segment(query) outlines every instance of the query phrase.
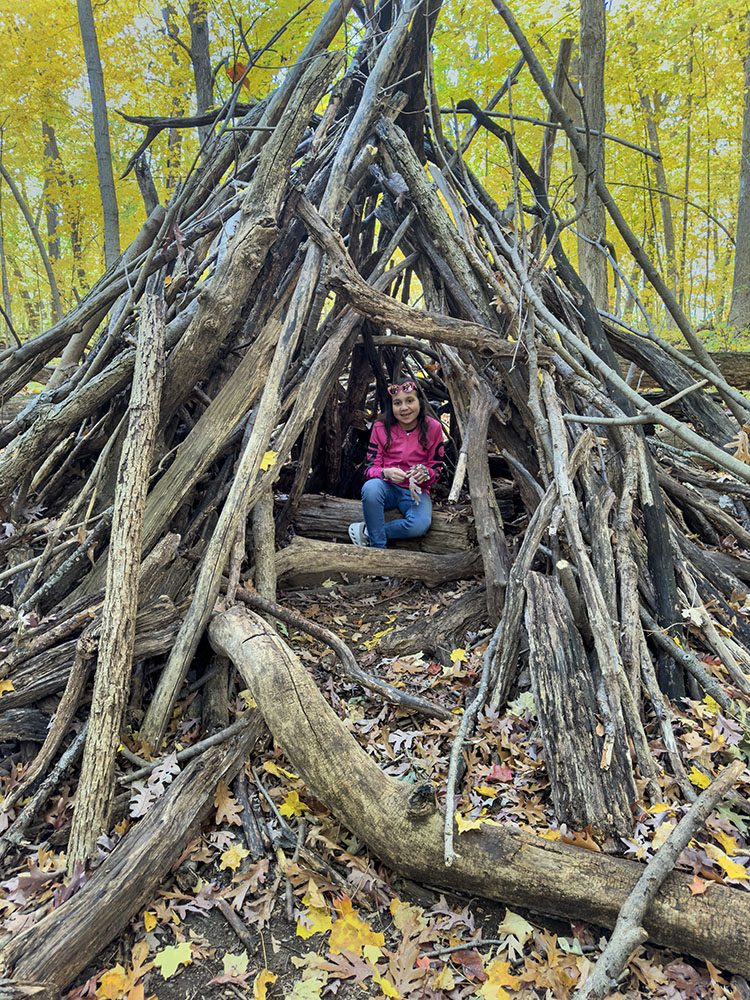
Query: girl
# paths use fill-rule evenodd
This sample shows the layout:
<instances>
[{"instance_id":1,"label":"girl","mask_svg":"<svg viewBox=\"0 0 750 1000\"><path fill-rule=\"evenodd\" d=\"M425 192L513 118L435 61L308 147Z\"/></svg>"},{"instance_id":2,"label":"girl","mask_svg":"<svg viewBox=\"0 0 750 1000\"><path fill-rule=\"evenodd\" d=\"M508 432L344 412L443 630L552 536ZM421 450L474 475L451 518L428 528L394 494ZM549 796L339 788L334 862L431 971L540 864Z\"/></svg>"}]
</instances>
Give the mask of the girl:
<instances>
[{"instance_id":1,"label":"girl","mask_svg":"<svg viewBox=\"0 0 750 1000\"><path fill-rule=\"evenodd\" d=\"M373 425L367 453L362 499L364 521L351 524L348 530L352 542L357 545L385 548L388 540L423 536L430 528L432 507L429 490L439 476L443 463L443 432L440 422L427 415L425 401L415 382L407 381L402 384L388 386L391 406ZM403 517L385 523L385 510L398 509Z\"/></svg>"}]
</instances>

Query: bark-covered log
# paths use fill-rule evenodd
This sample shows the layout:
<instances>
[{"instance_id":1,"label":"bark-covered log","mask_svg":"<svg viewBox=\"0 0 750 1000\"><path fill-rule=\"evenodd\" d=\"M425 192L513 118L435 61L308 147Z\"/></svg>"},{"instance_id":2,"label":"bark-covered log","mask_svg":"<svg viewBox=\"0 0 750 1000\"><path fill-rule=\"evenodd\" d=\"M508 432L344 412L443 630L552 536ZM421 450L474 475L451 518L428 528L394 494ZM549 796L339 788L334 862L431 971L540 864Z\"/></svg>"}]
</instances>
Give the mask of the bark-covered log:
<instances>
[{"instance_id":1,"label":"bark-covered log","mask_svg":"<svg viewBox=\"0 0 750 1000\"><path fill-rule=\"evenodd\" d=\"M16 979L33 978L40 972L62 992L99 951L122 932L134 914L150 901L156 888L212 806L218 781L230 781L265 729L257 712L250 712L243 732L191 761L167 788L146 816L134 826L78 892L8 944L3 955L6 971Z\"/></svg>"},{"instance_id":2,"label":"bark-covered log","mask_svg":"<svg viewBox=\"0 0 750 1000\"><path fill-rule=\"evenodd\" d=\"M468 631L478 632L487 623L487 612L486 591L484 585L480 585L451 600L444 605L440 604L428 616L421 616L409 625L395 628L382 636L378 643L378 652L385 656L404 655L419 651L435 652L439 647L449 645L462 645Z\"/></svg>"},{"instance_id":3,"label":"bark-covered log","mask_svg":"<svg viewBox=\"0 0 750 1000\"><path fill-rule=\"evenodd\" d=\"M0 711L30 704L45 695L56 692L66 684L74 658L77 639L70 639L41 652L15 667L9 674L15 688L3 696ZM137 614L133 661L163 654L173 643L180 614L169 597L160 597L144 605Z\"/></svg>"},{"instance_id":4,"label":"bark-covered log","mask_svg":"<svg viewBox=\"0 0 750 1000\"><path fill-rule=\"evenodd\" d=\"M623 789L630 787L627 745L619 744L608 750L607 743L611 738L600 722L601 708L597 695L597 672L591 669L564 593L555 580L531 572L526 582L526 626L530 644L529 665L557 821L575 830L591 826L597 833L613 837L628 836L632 831L634 802L623 797Z\"/></svg>"},{"instance_id":5,"label":"bark-covered log","mask_svg":"<svg viewBox=\"0 0 750 1000\"><path fill-rule=\"evenodd\" d=\"M293 520L295 530L299 536L327 541L346 542L348 538L348 524L362 520L362 507L359 501L324 495L303 494ZM464 508L442 510L437 503L433 508L432 522L429 531L421 538L392 541L389 546L437 554L462 553L476 545L476 536L472 521ZM386 521L401 516L396 512L386 512Z\"/></svg>"},{"instance_id":6,"label":"bark-covered log","mask_svg":"<svg viewBox=\"0 0 750 1000\"><path fill-rule=\"evenodd\" d=\"M622 906L643 870L643 865L547 840L513 827L487 827L461 835L457 842L458 856L450 869L443 865L443 819L438 810L416 817L410 802L414 787L387 776L356 742L327 704L296 656L259 617L235 608L214 618L209 633L215 648L232 659L255 699L268 727L314 795L392 868L409 877L548 913L613 927ZM649 938L677 951L703 958L742 975L750 975L750 955L745 946L750 929L750 911L745 893L716 884L708 894L694 896L690 890L691 875L674 871L666 880L644 922Z\"/></svg>"},{"instance_id":7,"label":"bark-covered log","mask_svg":"<svg viewBox=\"0 0 750 1000\"><path fill-rule=\"evenodd\" d=\"M407 558L399 550L367 548L311 540L297 536L291 544L276 554L277 577L339 573L419 579L431 586L452 580L472 577L481 571L481 559L478 549L470 549L463 553L453 553L442 555L424 552L411 552Z\"/></svg>"}]
</instances>

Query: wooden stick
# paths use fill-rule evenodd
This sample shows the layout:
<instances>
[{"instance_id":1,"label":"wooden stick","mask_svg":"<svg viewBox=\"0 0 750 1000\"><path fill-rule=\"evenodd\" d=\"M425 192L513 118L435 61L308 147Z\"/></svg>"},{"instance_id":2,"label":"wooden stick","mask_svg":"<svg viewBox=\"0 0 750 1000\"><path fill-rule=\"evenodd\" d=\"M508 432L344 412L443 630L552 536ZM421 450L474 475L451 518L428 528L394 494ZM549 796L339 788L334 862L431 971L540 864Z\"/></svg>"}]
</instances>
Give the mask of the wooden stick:
<instances>
[{"instance_id":1,"label":"wooden stick","mask_svg":"<svg viewBox=\"0 0 750 1000\"><path fill-rule=\"evenodd\" d=\"M108 562L97 671L95 676L90 725L77 792L68 852L68 871L72 872L75 865L86 862L95 852L97 839L107 828L114 786L114 764L130 681L135 634L143 520L151 458L155 444L164 374L164 344L165 306L162 294L149 294L146 299L139 326L137 356L131 396L129 424L120 460L115 498L111 545L118 558Z\"/></svg>"}]
</instances>

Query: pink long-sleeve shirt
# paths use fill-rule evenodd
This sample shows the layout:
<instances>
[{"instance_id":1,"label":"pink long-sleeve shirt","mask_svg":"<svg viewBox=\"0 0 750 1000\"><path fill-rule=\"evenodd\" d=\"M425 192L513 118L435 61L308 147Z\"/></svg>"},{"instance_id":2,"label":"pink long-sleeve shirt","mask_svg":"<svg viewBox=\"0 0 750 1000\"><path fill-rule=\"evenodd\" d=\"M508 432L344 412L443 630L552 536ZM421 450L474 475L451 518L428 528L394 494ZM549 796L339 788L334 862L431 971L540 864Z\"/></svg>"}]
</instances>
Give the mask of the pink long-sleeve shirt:
<instances>
[{"instance_id":1,"label":"pink long-sleeve shirt","mask_svg":"<svg viewBox=\"0 0 750 1000\"><path fill-rule=\"evenodd\" d=\"M418 428L406 432L396 422L391 429L391 440L386 450L386 430L382 421L378 420L373 425L367 451L365 473L367 479L382 478L383 469L397 467L406 473L412 465L419 464L424 465L428 471L429 479L420 485L427 493L442 471L444 450L442 425L436 419L427 417L427 448L423 447L420 441Z\"/></svg>"}]
</instances>

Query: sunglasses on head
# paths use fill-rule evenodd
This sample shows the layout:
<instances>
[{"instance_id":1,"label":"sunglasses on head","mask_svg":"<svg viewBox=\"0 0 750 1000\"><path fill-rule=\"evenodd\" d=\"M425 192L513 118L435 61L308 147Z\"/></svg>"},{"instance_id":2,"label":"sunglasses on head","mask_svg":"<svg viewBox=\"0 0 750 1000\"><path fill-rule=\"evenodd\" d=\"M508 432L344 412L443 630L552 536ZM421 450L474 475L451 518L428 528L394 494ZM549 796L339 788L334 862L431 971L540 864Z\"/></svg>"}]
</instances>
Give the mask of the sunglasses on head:
<instances>
[{"instance_id":1,"label":"sunglasses on head","mask_svg":"<svg viewBox=\"0 0 750 1000\"><path fill-rule=\"evenodd\" d=\"M387 386L388 392L391 396L395 396L401 392L417 392L417 387L415 381L407 381L399 385L396 384Z\"/></svg>"}]
</instances>

